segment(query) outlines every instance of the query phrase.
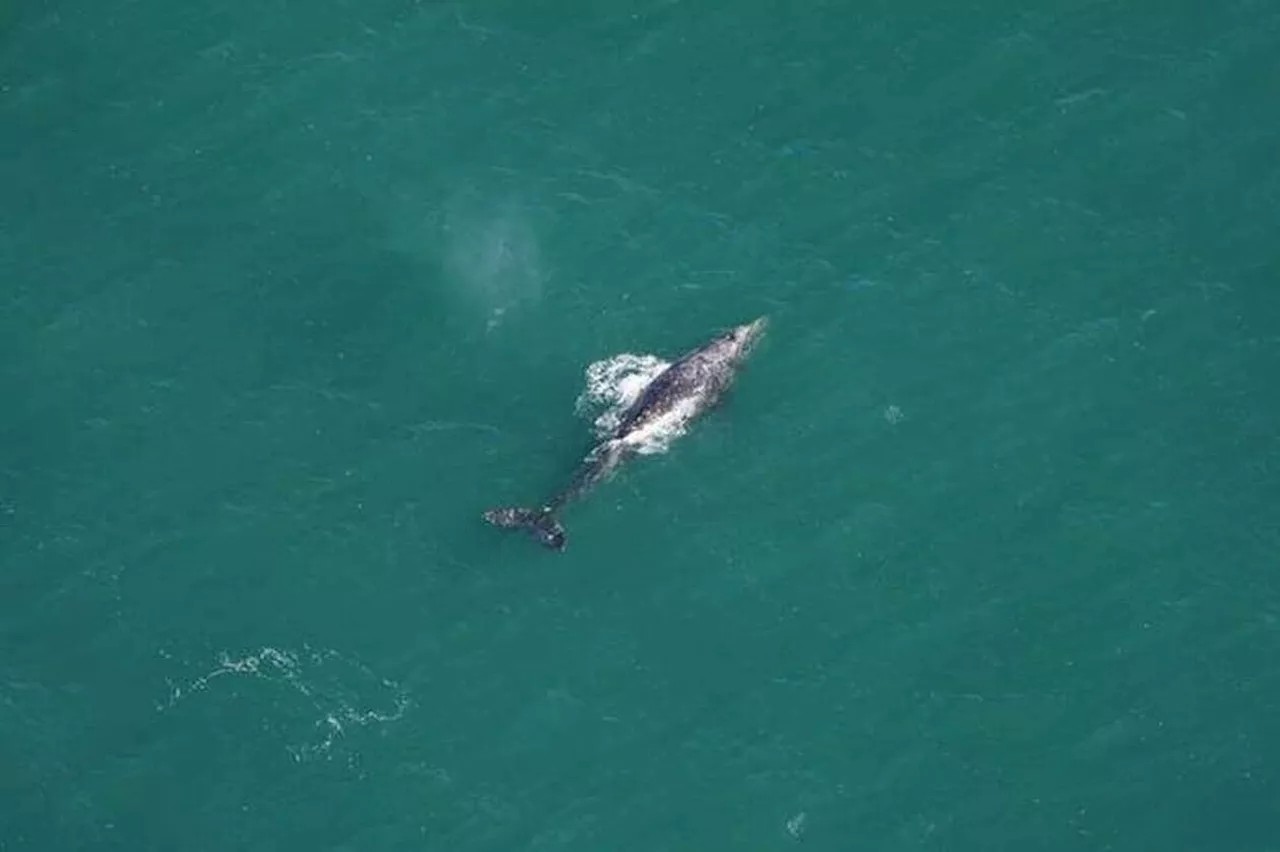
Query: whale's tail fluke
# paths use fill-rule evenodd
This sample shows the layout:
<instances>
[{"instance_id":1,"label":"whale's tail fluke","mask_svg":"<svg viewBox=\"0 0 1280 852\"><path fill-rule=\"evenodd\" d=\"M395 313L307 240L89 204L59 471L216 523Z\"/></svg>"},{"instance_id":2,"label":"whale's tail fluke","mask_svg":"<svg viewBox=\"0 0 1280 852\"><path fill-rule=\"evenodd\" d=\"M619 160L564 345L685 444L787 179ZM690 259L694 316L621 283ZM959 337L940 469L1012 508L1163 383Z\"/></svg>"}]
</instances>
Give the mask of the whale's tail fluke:
<instances>
[{"instance_id":1,"label":"whale's tail fluke","mask_svg":"<svg viewBox=\"0 0 1280 852\"><path fill-rule=\"evenodd\" d=\"M547 507L536 509L510 507L487 510L483 515L484 519L493 525L504 528L524 529L534 535L544 546L557 551L565 549L566 535L563 527L555 517L553 509Z\"/></svg>"}]
</instances>

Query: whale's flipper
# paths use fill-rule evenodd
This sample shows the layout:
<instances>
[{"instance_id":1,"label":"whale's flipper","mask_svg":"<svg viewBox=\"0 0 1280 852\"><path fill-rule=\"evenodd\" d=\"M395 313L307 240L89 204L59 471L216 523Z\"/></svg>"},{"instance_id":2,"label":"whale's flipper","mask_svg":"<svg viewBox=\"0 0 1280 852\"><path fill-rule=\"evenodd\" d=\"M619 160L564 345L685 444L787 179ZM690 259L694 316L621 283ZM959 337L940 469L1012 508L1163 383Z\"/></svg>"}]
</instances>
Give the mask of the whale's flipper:
<instances>
[{"instance_id":1,"label":"whale's flipper","mask_svg":"<svg viewBox=\"0 0 1280 852\"><path fill-rule=\"evenodd\" d=\"M532 533L544 546L557 551L565 549L566 535L563 527L555 517L551 508L533 509L509 507L489 510L483 514L484 519L497 527L523 529Z\"/></svg>"}]
</instances>

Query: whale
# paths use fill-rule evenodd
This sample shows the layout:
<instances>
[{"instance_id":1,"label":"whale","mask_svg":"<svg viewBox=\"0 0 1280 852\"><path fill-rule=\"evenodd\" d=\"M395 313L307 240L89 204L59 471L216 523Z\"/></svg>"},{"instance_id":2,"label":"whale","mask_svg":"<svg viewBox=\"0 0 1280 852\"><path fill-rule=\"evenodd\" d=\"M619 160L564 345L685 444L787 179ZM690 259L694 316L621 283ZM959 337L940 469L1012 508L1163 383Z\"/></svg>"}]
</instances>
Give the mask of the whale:
<instances>
[{"instance_id":1,"label":"whale","mask_svg":"<svg viewBox=\"0 0 1280 852\"><path fill-rule=\"evenodd\" d=\"M566 547L566 534L560 519L561 510L570 503L583 497L601 482L609 478L659 430L682 433L689 424L717 406L734 382L737 375L768 326L768 318L762 316L750 322L732 327L678 358L650 381L620 416L616 425L591 449L566 487L539 506L494 508L483 512L482 518L496 527L527 532L548 549L561 552Z\"/></svg>"}]
</instances>

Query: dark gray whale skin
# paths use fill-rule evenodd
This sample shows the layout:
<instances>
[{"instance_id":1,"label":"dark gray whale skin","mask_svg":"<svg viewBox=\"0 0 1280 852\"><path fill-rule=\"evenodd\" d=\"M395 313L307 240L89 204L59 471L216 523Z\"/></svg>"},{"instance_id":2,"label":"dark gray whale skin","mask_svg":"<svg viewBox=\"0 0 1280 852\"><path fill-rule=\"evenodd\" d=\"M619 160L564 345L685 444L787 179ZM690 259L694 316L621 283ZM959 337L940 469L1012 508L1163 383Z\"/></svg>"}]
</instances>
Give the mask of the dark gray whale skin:
<instances>
[{"instance_id":1,"label":"dark gray whale skin","mask_svg":"<svg viewBox=\"0 0 1280 852\"><path fill-rule=\"evenodd\" d=\"M634 403L623 414L616 428L592 449L568 486L538 508L510 507L491 509L483 513L483 518L494 526L527 531L550 550L562 551L566 544L566 533L557 516L566 504L583 496L601 481L609 477L634 451L633 439L654 423L677 412L691 421L715 406L734 381L738 371L766 329L767 317L761 317L751 322L735 327L681 357L651 381Z\"/></svg>"}]
</instances>

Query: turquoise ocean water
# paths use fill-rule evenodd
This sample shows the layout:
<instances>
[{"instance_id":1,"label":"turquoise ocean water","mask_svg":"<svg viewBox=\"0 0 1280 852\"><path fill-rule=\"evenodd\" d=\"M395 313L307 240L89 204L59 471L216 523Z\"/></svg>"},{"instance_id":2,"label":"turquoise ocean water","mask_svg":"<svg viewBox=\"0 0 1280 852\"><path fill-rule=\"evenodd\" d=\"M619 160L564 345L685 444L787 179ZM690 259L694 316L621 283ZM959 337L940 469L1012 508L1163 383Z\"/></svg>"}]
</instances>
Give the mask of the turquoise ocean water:
<instances>
[{"instance_id":1,"label":"turquoise ocean water","mask_svg":"<svg viewBox=\"0 0 1280 852\"><path fill-rule=\"evenodd\" d=\"M990 3L542 2L9 0L0 5L0 851L91 850L1173 850L1280 850L1280 238L1280 7L1271 1ZM675 356L722 327L767 313L773 325L727 403L662 455L640 459L566 515L570 548L558 556L478 520L487 506L536 501L564 484L590 441L590 423L574 410L588 364L624 352Z\"/></svg>"}]
</instances>

